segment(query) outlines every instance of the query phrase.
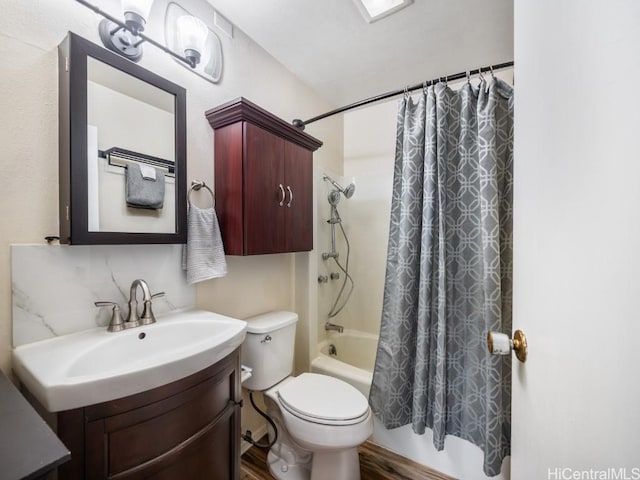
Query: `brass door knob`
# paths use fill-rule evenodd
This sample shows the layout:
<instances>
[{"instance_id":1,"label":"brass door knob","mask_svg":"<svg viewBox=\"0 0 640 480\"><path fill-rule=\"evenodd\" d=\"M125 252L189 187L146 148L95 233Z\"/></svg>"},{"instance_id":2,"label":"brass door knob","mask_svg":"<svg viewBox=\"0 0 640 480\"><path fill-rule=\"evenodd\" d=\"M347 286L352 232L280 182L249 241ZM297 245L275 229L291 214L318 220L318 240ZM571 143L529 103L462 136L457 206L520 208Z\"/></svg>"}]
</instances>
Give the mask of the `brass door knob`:
<instances>
[{"instance_id":1,"label":"brass door knob","mask_svg":"<svg viewBox=\"0 0 640 480\"><path fill-rule=\"evenodd\" d=\"M528 350L526 336L521 330L516 330L513 335L513 339L510 339L506 334L498 332L488 332L487 337L487 342L489 353L493 355L509 355L512 349L514 351L518 360L524 363L526 360Z\"/></svg>"}]
</instances>

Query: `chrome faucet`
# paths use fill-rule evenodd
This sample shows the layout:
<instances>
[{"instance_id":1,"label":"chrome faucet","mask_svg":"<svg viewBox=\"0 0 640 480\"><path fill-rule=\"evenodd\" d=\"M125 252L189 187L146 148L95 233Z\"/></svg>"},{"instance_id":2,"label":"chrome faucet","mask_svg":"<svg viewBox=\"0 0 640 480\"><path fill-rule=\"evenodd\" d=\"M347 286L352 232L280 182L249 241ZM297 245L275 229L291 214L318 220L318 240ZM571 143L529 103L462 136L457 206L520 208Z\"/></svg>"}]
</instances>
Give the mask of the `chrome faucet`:
<instances>
[{"instance_id":1,"label":"chrome faucet","mask_svg":"<svg viewBox=\"0 0 640 480\"><path fill-rule=\"evenodd\" d=\"M343 333L344 327L340 325L334 324L330 322L327 321L325 324L325 330L328 331L336 331L339 333Z\"/></svg>"},{"instance_id":2,"label":"chrome faucet","mask_svg":"<svg viewBox=\"0 0 640 480\"><path fill-rule=\"evenodd\" d=\"M140 325L148 325L156 322L152 309L152 299L157 297L164 296L164 291L157 294L151 295L148 285L144 279L137 279L132 282L130 289L129 308L129 313L125 322L125 328L129 328L136 327ZM138 315L138 311L137 290L139 286L143 292L143 311L141 316Z\"/></svg>"},{"instance_id":3,"label":"chrome faucet","mask_svg":"<svg viewBox=\"0 0 640 480\"><path fill-rule=\"evenodd\" d=\"M126 320L123 320L118 305L113 302L95 302L95 306L113 306L113 311L111 320L107 330L111 332L115 332L130 328L137 327L141 325L148 325L156 322L152 309L152 299L159 297L164 296L165 292L161 292L151 295L147 282L141 279L137 279L132 282L130 289L129 310ZM141 317L138 312L137 290L139 286L143 292L143 311Z\"/></svg>"}]
</instances>

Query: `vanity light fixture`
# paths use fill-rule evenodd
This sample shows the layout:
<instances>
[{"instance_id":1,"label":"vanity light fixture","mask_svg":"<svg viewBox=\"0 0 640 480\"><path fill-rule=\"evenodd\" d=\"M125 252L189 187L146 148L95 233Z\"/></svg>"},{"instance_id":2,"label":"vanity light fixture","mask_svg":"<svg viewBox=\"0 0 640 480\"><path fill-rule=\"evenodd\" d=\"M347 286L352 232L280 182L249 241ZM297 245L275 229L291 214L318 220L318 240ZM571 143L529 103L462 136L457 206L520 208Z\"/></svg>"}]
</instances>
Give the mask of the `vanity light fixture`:
<instances>
[{"instance_id":1,"label":"vanity light fixture","mask_svg":"<svg viewBox=\"0 0 640 480\"><path fill-rule=\"evenodd\" d=\"M79 3L92 10L103 17L99 25L99 32L101 40L106 47L132 61L137 62L142 58L142 43L147 42L162 50L193 69L198 63L201 57L204 39L198 37L206 34L207 27L203 22L193 16L191 21L185 21L185 45L189 47L187 52L183 55L179 54L147 36L143 33L149 16L153 0L121 0L122 9L124 14L124 23L85 0L75 0Z\"/></svg>"},{"instance_id":2,"label":"vanity light fixture","mask_svg":"<svg viewBox=\"0 0 640 480\"><path fill-rule=\"evenodd\" d=\"M362 15L368 23L372 23L394 13L410 5L414 0L353 0Z\"/></svg>"}]
</instances>

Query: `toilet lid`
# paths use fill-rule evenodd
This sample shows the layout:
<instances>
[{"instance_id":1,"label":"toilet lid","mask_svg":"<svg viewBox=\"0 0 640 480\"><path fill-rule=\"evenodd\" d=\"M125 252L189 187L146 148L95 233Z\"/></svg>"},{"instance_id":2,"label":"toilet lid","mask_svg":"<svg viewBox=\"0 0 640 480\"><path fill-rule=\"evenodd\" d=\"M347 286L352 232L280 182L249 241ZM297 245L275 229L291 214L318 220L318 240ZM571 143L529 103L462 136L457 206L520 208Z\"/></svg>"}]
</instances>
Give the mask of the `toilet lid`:
<instances>
[{"instance_id":1,"label":"toilet lid","mask_svg":"<svg viewBox=\"0 0 640 480\"><path fill-rule=\"evenodd\" d=\"M309 373L303 373L278 390L278 396L283 406L293 414L301 418L318 423L333 424L350 424L357 423L368 414L369 410L367 399L357 389L345 382L336 378L325 375Z\"/></svg>"}]
</instances>

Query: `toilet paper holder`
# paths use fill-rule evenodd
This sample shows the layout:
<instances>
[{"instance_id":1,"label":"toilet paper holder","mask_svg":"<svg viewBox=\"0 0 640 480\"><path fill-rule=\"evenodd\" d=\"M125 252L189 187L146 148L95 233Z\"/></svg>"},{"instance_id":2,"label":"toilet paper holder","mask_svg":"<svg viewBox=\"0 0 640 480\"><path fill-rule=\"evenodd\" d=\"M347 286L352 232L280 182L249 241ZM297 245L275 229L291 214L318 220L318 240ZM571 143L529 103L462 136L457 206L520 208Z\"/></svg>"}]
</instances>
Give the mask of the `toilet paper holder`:
<instances>
[{"instance_id":1,"label":"toilet paper holder","mask_svg":"<svg viewBox=\"0 0 640 480\"><path fill-rule=\"evenodd\" d=\"M528 349L527 348L527 340L525 334L520 330L516 330L513 335L513 339L510 339L508 335L503 333L489 331L487 335L487 344L490 355L509 355L512 350L515 351L516 357L518 360L524 363L526 361Z\"/></svg>"}]
</instances>

